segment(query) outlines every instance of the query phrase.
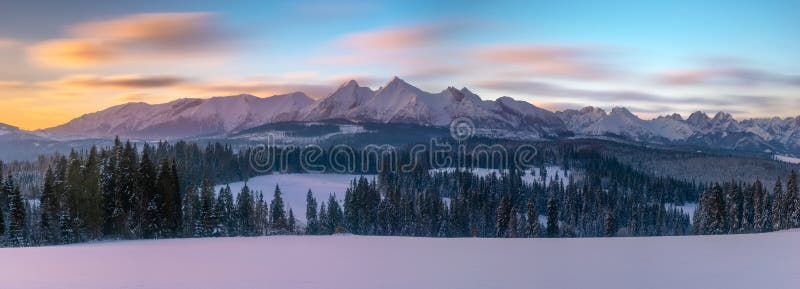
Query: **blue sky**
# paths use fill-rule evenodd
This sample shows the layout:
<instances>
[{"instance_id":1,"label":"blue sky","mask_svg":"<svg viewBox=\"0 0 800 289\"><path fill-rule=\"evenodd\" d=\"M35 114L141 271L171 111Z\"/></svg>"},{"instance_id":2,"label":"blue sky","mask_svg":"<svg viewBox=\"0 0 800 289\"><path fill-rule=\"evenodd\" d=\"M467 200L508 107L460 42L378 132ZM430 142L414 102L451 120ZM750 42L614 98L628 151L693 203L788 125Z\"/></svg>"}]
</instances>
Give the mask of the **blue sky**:
<instances>
[{"instance_id":1,"label":"blue sky","mask_svg":"<svg viewBox=\"0 0 800 289\"><path fill-rule=\"evenodd\" d=\"M800 106L800 1L320 1L3 1L0 5L0 62L0 102L11 109L0 121L29 129L59 124L73 117L127 101L164 102L178 98L250 93L263 97L301 89L314 97L323 97L338 84L352 77L375 89L395 74L426 90L437 91L449 86L467 87L489 100L506 94L553 110L591 105L603 107L626 106L644 118L675 112L728 110L738 117L795 116Z\"/></svg>"}]
</instances>

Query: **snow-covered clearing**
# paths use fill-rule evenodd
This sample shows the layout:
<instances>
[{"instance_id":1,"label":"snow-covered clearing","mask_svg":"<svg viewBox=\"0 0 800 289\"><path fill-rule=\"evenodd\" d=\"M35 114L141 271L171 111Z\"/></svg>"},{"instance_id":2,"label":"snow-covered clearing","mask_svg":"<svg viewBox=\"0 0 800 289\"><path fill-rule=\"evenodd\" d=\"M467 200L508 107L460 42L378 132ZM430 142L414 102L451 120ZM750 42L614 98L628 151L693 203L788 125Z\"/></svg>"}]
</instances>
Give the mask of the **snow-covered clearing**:
<instances>
[{"instance_id":1,"label":"snow-covered clearing","mask_svg":"<svg viewBox=\"0 0 800 289\"><path fill-rule=\"evenodd\" d=\"M338 201L343 202L345 191L352 181L362 175L344 174L275 174L255 177L246 182L248 186L251 190L262 192L267 203L272 200L276 184L279 185L285 205L293 210L295 217L301 222L305 223L306 203L306 194L310 188L319 205L322 201L327 202L330 194L335 194ZM234 196L241 190L245 182L238 182L229 184ZM371 180L375 177L372 175L363 175ZM223 186L216 186L215 191L219 191Z\"/></svg>"},{"instance_id":2,"label":"snow-covered clearing","mask_svg":"<svg viewBox=\"0 0 800 289\"><path fill-rule=\"evenodd\" d=\"M564 185L568 180L568 175L574 173L574 171L568 172L562 168L557 166L547 166L545 169L547 173L546 177L546 181L548 185L557 177ZM542 176L540 172L540 168L534 168L529 170L525 170L525 174L522 176L522 180L527 183L542 183ZM483 177L491 176L493 173L499 177L501 173L499 169L475 168L463 168L460 170L468 170L474 174ZM449 168L439 168L428 170L432 173L439 172L453 172L457 169L451 167Z\"/></svg>"},{"instance_id":3,"label":"snow-covered clearing","mask_svg":"<svg viewBox=\"0 0 800 289\"><path fill-rule=\"evenodd\" d=\"M145 241L125 241L67 246L0 249L0 287L5 289L54 288L106 289L111 288L229 288L344 288L348 289L401 288L647 288L651 289L666 288L800 288L800 230L764 234L713 236L576 239L453 239L341 236L275 236L271 237L184 239Z\"/></svg>"},{"instance_id":4,"label":"snow-covered clearing","mask_svg":"<svg viewBox=\"0 0 800 289\"><path fill-rule=\"evenodd\" d=\"M684 213L689 215L690 219L693 218L695 210L697 209L698 204L696 203L686 203L683 205L675 206L672 204L668 203L667 205L666 203L666 208L669 209L675 208L682 211Z\"/></svg>"},{"instance_id":5,"label":"snow-covered clearing","mask_svg":"<svg viewBox=\"0 0 800 289\"><path fill-rule=\"evenodd\" d=\"M775 160L793 164L800 164L800 158L798 158L782 155L776 155L774 156Z\"/></svg>"}]
</instances>

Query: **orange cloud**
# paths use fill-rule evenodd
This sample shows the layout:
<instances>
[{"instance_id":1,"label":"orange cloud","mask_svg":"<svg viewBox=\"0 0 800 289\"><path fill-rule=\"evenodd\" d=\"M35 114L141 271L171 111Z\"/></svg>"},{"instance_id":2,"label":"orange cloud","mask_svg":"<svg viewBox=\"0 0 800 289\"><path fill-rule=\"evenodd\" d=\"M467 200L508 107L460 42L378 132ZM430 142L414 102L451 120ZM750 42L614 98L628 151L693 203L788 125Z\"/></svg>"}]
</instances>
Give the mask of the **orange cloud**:
<instances>
[{"instance_id":1,"label":"orange cloud","mask_svg":"<svg viewBox=\"0 0 800 289\"><path fill-rule=\"evenodd\" d=\"M24 83L20 81L6 81L0 80L0 88L14 88L19 87L24 85Z\"/></svg>"},{"instance_id":2,"label":"orange cloud","mask_svg":"<svg viewBox=\"0 0 800 289\"><path fill-rule=\"evenodd\" d=\"M178 85L187 81L182 78L174 76L135 76L137 75L101 77L90 75L75 75L65 77L59 80L43 83L46 85L56 87L83 88L91 89L96 88L130 89L137 88L149 88L168 87Z\"/></svg>"},{"instance_id":3,"label":"orange cloud","mask_svg":"<svg viewBox=\"0 0 800 289\"><path fill-rule=\"evenodd\" d=\"M229 81L212 81L201 83L194 83L190 85L183 85L178 89L191 93L201 94L207 96L231 95L242 94L251 94L263 97L294 92L303 92L313 97L320 97L325 95L331 91L335 86L326 84L312 84L285 82L255 81Z\"/></svg>"},{"instance_id":4,"label":"orange cloud","mask_svg":"<svg viewBox=\"0 0 800 289\"><path fill-rule=\"evenodd\" d=\"M29 52L32 59L39 63L56 66L73 67L79 67L99 64L117 59L117 44L97 40L79 39L59 39L42 42L30 48Z\"/></svg>"},{"instance_id":5,"label":"orange cloud","mask_svg":"<svg viewBox=\"0 0 800 289\"><path fill-rule=\"evenodd\" d=\"M117 19L88 22L75 25L67 30L69 37L41 42L31 47L28 52L32 59L43 65L59 67L83 67L121 61L136 61L159 60L166 58L185 58L199 55L219 53L231 37L214 21L214 15L207 13L153 13L151 14L136 14Z\"/></svg>"},{"instance_id":6,"label":"orange cloud","mask_svg":"<svg viewBox=\"0 0 800 289\"><path fill-rule=\"evenodd\" d=\"M394 27L349 34L342 37L336 43L344 47L367 50L378 49L411 49L424 47L447 41L458 33L460 28L458 25L447 23L437 23L433 24L421 25L406 27Z\"/></svg>"},{"instance_id":7,"label":"orange cloud","mask_svg":"<svg viewBox=\"0 0 800 289\"><path fill-rule=\"evenodd\" d=\"M557 77L583 79L598 79L612 77L616 73L608 66L603 63L601 57L606 55L606 51L597 48L579 47L532 45L499 45L474 49L473 53L481 60L491 64L517 67L539 75Z\"/></svg>"},{"instance_id":8,"label":"orange cloud","mask_svg":"<svg viewBox=\"0 0 800 289\"><path fill-rule=\"evenodd\" d=\"M13 39L8 38L4 38L0 37L0 48L3 48L15 46L20 43L19 42Z\"/></svg>"}]
</instances>

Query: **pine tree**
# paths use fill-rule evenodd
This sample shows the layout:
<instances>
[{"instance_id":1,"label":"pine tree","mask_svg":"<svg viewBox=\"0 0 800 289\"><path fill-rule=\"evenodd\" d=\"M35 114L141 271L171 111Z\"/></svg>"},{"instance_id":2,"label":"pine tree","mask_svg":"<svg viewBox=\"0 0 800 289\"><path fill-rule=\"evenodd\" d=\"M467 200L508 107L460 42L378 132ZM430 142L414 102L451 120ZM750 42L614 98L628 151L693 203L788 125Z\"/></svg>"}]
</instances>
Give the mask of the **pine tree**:
<instances>
[{"instance_id":1,"label":"pine tree","mask_svg":"<svg viewBox=\"0 0 800 289\"><path fill-rule=\"evenodd\" d=\"M796 228L800 227L800 197L798 194L798 190L797 175L796 171L792 170L789 177L787 181L787 185L786 192L787 196L786 200L787 204L785 205L787 213L789 214L789 224L792 228Z\"/></svg>"},{"instance_id":2,"label":"pine tree","mask_svg":"<svg viewBox=\"0 0 800 289\"><path fill-rule=\"evenodd\" d=\"M170 161L162 159L156 183L160 196L163 200L159 205L159 209L162 215L163 229L167 236L176 236L183 226L182 207L179 180L175 160ZM199 205L197 209L199 210Z\"/></svg>"},{"instance_id":3,"label":"pine tree","mask_svg":"<svg viewBox=\"0 0 800 289\"><path fill-rule=\"evenodd\" d=\"M45 175L42 193L40 197L40 225L42 240L44 244L53 244L58 243L58 210L59 212L58 202L54 186L54 175L52 169L48 168Z\"/></svg>"},{"instance_id":4,"label":"pine tree","mask_svg":"<svg viewBox=\"0 0 800 289\"><path fill-rule=\"evenodd\" d=\"M2 206L0 206L0 246L4 245L3 244L2 242L5 235L6 229L5 219L4 214L5 216Z\"/></svg>"},{"instance_id":5,"label":"pine tree","mask_svg":"<svg viewBox=\"0 0 800 289\"><path fill-rule=\"evenodd\" d=\"M616 218L614 213L610 211L609 210L606 214L604 221L604 235L607 237L611 237L615 236L618 230L618 227Z\"/></svg>"},{"instance_id":6,"label":"pine tree","mask_svg":"<svg viewBox=\"0 0 800 289\"><path fill-rule=\"evenodd\" d=\"M216 215L218 219L219 228L216 230L220 236L234 236L235 230L235 223L233 210L233 199L230 187L226 186L221 188L217 198L216 207Z\"/></svg>"},{"instance_id":7,"label":"pine tree","mask_svg":"<svg viewBox=\"0 0 800 289\"><path fill-rule=\"evenodd\" d=\"M547 233L548 237L559 237L558 210L558 206L554 197L552 195L548 198L547 205Z\"/></svg>"},{"instance_id":8,"label":"pine tree","mask_svg":"<svg viewBox=\"0 0 800 289\"><path fill-rule=\"evenodd\" d=\"M500 204L496 210L497 215L495 229L496 227L496 232L495 236L500 237L507 237L508 233L507 231L512 218L511 213L512 209L508 195L503 195L500 200Z\"/></svg>"},{"instance_id":9,"label":"pine tree","mask_svg":"<svg viewBox=\"0 0 800 289\"><path fill-rule=\"evenodd\" d=\"M317 216L317 204L316 200L313 195L311 190L309 189L307 193L307 197L306 200L307 204L306 211L306 221L307 223L306 234L313 235L317 235L319 232L319 222Z\"/></svg>"},{"instance_id":10,"label":"pine tree","mask_svg":"<svg viewBox=\"0 0 800 289\"><path fill-rule=\"evenodd\" d=\"M329 228L329 225L330 221L327 214L328 209L325 202L323 201L320 205L318 216L319 222L319 234L321 235L325 235L332 234L332 232Z\"/></svg>"},{"instance_id":11,"label":"pine tree","mask_svg":"<svg viewBox=\"0 0 800 289\"><path fill-rule=\"evenodd\" d=\"M208 180L205 180L201 189L200 200L200 216L198 217L199 221L199 225L194 235L206 237L213 236L218 226L217 218L215 213L214 194L213 187Z\"/></svg>"},{"instance_id":12,"label":"pine tree","mask_svg":"<svg viewBox=\"0 0 800 289\"><path fill-rule=\"evenodd\" d=\"M721 188L718 183L712 187L709 199L709 215L710 219L709 228L707 229L707 233L712 234L723 234L727 233L729 228L727 223L727 219L725 199Z\"/></svg>"},{"instance_id":13,"label":"pine tree","mask_svg":"<svg viewBox=\"0 0 800 289\"><path fill-rule=\"evenodd\" d=\"M780 178L776 182L773 192L772 215L773 216L772 221L773 229L777 231L778 230L782 230L788 228L786 225L785 218L786 215L784 206L786 202Z\"/></svg>"},{"instance_id":14,"label":"pine tree","mask_svg":"<svg viewBox=\"0 0 800 289\"><path fill-rule=\"evenodd\" d=\"M327 211L327 216L329 221L327 225L329 234L338 233L338 231L343 230L344 222L344 216L343 212L339 203L336 199L334 193L329 196Z\"/></svg>"},{"instance_id":15,"label":"pine tree","mask_svg":"<svg viewBox=\"0 0 800 289\"><path fill-rule=\"evenodd\" d=\"M269 220L269 216L268 207L264 199L263 194L259 192L258 197L256 201L255 215L256 221L255 220L256 226L256 235L264 235L268 234Z\"/></svg>"},{"instance_id":16,"label":"pine tree","mask_svg":"<svg viewBox=\"0 0 800 289\"><path fill-rule=\"evenodd\" d=\"M532 197L528 200L527 207L527 212L526 237L530 238L539 237L541 234L541 226L539 222L539 215L535 205L534 198Z\"/></svg>"},{"instance_id":17,"label":"pine tree","mask_svg":"<svg viewBox=\"0 0 800 289\"><path fill-rule=\"evenodd\" d=\"M9 211L8 216L9 220L8 231L8 242L11 247L25 246L28 244L25 218L26 212L25 201L21 195L19 186L14 184L12 180L12 187L11 192L9 195Z\"/></svg>"},{"instance_id":18,"label":"pine tree","mask_svg":"<svg viewBox=\"0 0 800 289\"><path fill-rule=\"evenodd\" d=\"M281 196L280 186L276 185L274 193L273 199L270 204L270 210L271 216L270 221L272 225L272 230L278 233L283 233L289 229L283 200Z\"/></svg>"},{"instance_id":19,"label":"pine tree","mask_svg":"<svg viewBox=\"0 0 800 289\"><path fill-rule=\"evenodd\" d=\"M505 237L510 238L515 238L520 237L517 235L518 229L518 221L516 208L512 206L512 207L509 213L509 219L507 227L505 234Z\"/></svg>"},{"instance_id":20,"label":"pine tree","mask_svg":"<svg viewBox=\"0 0 800 289\"><path fill-rule=\"evenodd\" d=\"M89 239L99 239L102 235L102 231L104 224L103 195L100 180L100 164L96 147L92 146L82 172L82 188L79 201L79 217L84 223Z\"/></svg>"},{"instance_id":21,"label":"pine tree","mask_svg":"<svg viewBox=\"0 0 800 289\"><path fill-rule=\"evenodd\" d=\"M256 233L254 219L254 213L255 209L254 200L251 192L248 186L245 184L242 189L237 198L237 216L239 224L238 226L240 230L240 235L247 236L254 236Z\"/></svg>"},{"instance_id":22,"label":"pine tree","mask_svg":"<svg viewBox=\"0 0 800 289\"><path fill-rule=\"evenodd\" d=\"M288 219L287 223L288 231L291 234L295 233L296 225L296 220L294 216L293 212L291 208L289 208Z\"/></svg>"},{"instance_id":23,"label":"pine tree","mask_svg":"<svg viewBox=\"0 0 800 289\"><path fill-rule=\"evenodd\" d=\"M184 194L182 202L183 205L182 210L182 236L187 237L198 237L202 236L201 227L200 210L201 212L200 197L196 188L190 187Z\"/></svg>"},{"instance_id":24,"label":"pine tree","mask_svg":"<svg viewBox=\"0 0 800 289\"><path fill-rule=\"evenodd\" d=\"M162 221L161 204L162 198L160 197L161 193L157 185L158 184L156 169L150 158L149 151L149 146L145 145L140 160L136 177L136 187L133 200L136 200L131 203L132 209L135 213L135 219L137 231L140 231L144 238L154 238L156 235L160 237L162 234ZM158 232L151 231L158 230Z\"/></svg>"}]
</instances>

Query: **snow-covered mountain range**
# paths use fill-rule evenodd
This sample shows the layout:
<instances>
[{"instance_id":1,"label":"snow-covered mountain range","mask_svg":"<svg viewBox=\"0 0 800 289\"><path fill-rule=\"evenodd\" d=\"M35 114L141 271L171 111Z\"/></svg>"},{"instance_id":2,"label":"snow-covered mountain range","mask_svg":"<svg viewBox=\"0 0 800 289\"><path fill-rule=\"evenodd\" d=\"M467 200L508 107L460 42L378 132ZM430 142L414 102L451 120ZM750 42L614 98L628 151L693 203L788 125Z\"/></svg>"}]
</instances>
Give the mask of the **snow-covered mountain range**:
<instances>
[{"instance_id":1,"label":"snow-covered mountain range","mask_svg":"<svg viewBox=\"0 0 800 289\"><path fill-rule=\"evenodd\" d=\"M396 77L377 90L360 86L355 80L347 81L326 97L315 101L301 92L262 98L250 95L227 96L205 99L185 98L162 104L128 103L85 115L59 126L43 130L38 133L61 137L114 137L153 139L170 139L203 136L224 136L264 124L287 121L304 122L336 119L362 123L409 124L446 128L457 117L467 117L474 123L478 134L489 136L522 139L554 139L568 137L610 137L648 143L694 145L705 147L740 150L786 152L800 155L800 116L792 118L764 118L736 120L729 114L721 112L712 117L697 111L685 119L677 113L648 120L639 118L623 107L615 107L609 112L593 107L552 112L509 97L502 97L495 100L484 100L466 88L458 89L451 87L435 93L423 91Z\"/></svg>"}]
</instances>

